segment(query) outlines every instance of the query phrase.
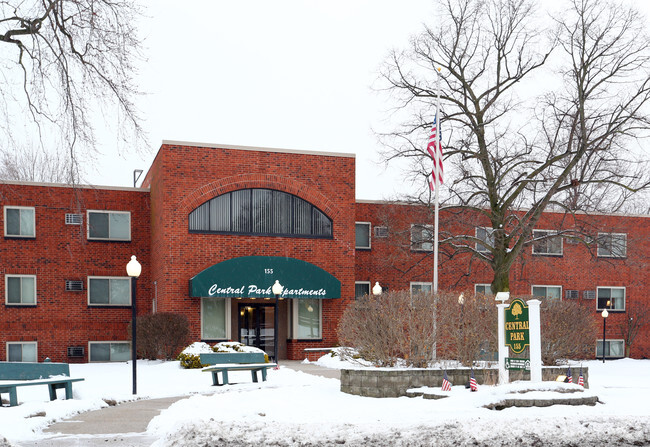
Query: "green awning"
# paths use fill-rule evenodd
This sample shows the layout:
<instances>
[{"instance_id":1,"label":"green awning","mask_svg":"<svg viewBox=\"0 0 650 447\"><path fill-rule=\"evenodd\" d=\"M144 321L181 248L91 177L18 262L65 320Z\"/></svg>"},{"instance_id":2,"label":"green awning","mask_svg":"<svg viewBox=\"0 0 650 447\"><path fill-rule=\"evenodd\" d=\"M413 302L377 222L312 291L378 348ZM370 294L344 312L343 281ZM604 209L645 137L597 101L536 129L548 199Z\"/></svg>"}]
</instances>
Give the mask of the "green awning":
<instances>
[{"instance_id":1,"label":"green awning","mask_svg":"<svg viewBox=\"0 0 650 447\"><path fill-rule=\"evenodd\" d=\"M341 298L341 284L339 280L323 269L305 261L287 257L249 256L230 259L207 268L190 279L190 297L230 297L253 298L273 298L272 287L277 279L284 288L282 298L316 299Z\"/></svg>"}]
</instances>

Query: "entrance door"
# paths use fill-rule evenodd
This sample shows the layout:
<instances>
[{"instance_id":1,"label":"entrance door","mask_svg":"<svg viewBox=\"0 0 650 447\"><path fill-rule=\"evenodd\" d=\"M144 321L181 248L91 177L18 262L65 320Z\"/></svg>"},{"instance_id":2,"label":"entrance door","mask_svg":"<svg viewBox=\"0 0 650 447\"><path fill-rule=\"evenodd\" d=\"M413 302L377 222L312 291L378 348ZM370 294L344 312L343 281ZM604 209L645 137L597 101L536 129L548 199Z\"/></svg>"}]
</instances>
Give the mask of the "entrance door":
<instances>
[{"instance_id":1,"label":"entrance door","mask_svg":"<svg viewBox=\"0 0 650 447\"><path fill-rule=\"evenodd\" d=\"M264 351L270 358L274 357L275 330L274 329L274 304L256 304L239 304L239 334L240 342L248 346L254 346ZM272 360L277 362L277 359Z\"/></svg>"}]
</instances>

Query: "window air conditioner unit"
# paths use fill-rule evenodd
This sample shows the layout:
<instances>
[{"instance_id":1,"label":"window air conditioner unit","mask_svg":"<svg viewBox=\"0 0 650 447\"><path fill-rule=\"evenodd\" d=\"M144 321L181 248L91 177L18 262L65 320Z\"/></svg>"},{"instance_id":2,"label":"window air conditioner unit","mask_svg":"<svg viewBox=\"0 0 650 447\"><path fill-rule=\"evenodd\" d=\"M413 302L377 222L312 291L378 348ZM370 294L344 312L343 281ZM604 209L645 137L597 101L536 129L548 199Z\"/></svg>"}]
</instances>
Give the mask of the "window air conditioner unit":
<instances>
[{"instance_id":1,"label":"window air conditioner unit","mask_svg":"<svg viewBox=\"0 0 650 447\"><path fill-rule=\"evenodd\" d=\"M80 357L84 357L84 351L85 351L83 346L72 346L67 348L67 356L76 358Z\"/></svg>"},{"instance_id":2,"label":"window air conditioner unit","mask_svg":"<svg viewBox=\"0 0 650 447\"><path fill-rule=\"evenodd\" d=\"M65 221L66 225L81 225L83 220L83 214L66 213L65 217Z\"/></svg>"},{"instance_id":3,"label":"window air conditioner unit","mask_svg":"<svg viewBox=\"0 0 650 447\"><path fill-rule=\"evenodd\" d=\"M583 293L583 299L595 299L596 297L596 292L593 290L585 290Z\"/></svg>"},{"instance_id":4,"label":"window air conditioner unit","mask_svg":"<svg viewBox=\"0 0 650 447\"><path fill-rule=\"evenodd\" d=\"M388 237L388 228L385 226L375 226L374 229L374 236L377 238L384 238Z\"/></svg>"},{"instance_id":5,"label":"window air conditioner unit","mask_svg":"<svg viewBox=\"0 0 650 447\"><path fill-rule=\"evenodd\" d=\"M65 283L65 290L68 291L83 291L84 289L84 282L80 280L66 280Z\"/></svg>"}]
</instances>

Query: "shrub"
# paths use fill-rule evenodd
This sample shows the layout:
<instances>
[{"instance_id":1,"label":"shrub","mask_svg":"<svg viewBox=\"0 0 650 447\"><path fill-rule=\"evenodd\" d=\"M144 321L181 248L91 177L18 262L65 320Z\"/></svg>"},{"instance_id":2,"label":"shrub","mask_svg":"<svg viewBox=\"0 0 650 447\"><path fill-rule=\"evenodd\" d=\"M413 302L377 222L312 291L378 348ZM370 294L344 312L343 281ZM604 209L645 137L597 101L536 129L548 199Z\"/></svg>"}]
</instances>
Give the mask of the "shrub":
<instances>
[{"instance_id":1,"label":"shrub","mask_svg":"<svg viewBox=\"0 0 650 447\"><path fill-rule=\"evenodd\" d=\"M181 352L177 358L180 362L181 367L187 369L202 368L207 365L201 364L199 355L195 354L188 354Z\"/></svg>"},{"instance_id":2,"label":"shrub","mask_svg":"<svg viewBox=\"0 0 650 447\"><path fill-rule=\"evenodd\" d=\"M147 359L162 359L169 360L174 359L176 355L188 341L189 333L188 321L185 316L173 313L162 312L137 317L136 321L137 335L137 350L139 357Z\"/></svg>"},{"instance_id":3,"label":"shrub","mask_svg":"<svg viewBox=\"0 0 650 447\"><path fill-rule=\"evenodd\" d=\"M589 311L576 302L564 300L543 300L540 312L541 326L542 360L545 365L554 365L566 359L578 359L593 358L598 330L597 325Z\"/></svg>"}]
</instances>

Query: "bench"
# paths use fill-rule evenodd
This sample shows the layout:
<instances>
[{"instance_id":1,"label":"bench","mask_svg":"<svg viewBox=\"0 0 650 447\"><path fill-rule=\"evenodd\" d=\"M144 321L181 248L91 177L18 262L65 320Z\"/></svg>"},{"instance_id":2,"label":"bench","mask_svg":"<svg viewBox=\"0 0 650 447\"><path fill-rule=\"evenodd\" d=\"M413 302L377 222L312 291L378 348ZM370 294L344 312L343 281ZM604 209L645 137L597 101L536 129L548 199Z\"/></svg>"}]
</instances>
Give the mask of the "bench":
<instances>
[{"instance_id":1,"label":"bench","mask_svg":"<svg viewBox=\"0 0 650 447\"><path fill-rule=\"evenodd\" d=\"M262 381L266 381L267 369L275 367L276 363L266 363L265 354L260 352L242 353L237 352L233 353L210 353L200 354L200 362L204 365L210 365L202 369L205 372L212 372L213 386L225 385L229 384L228 371L236 371L247 370L251 371L252 381L258 383L258 378L257 373L261 372ZM219 383L218 373L222 373L222 384Z\"/></svg>"},{"instance_id":2,"label":"bench","mask_svg":"<svg viewBox=\"0 0 650 447\"><path fill-rule=\"evenodd\" d=\"M10 406L18 406L17 393L17 388L23 386L47 385L49 390L50 400L58 399L56 389L65 389L65 399L72 399L72 382L83 381L83 378L70 378L69 368L69 364L65 363L52 363L48 361L42 363L20 362L0 362L0 398L3 393L8 393L10 398Z\"/></svg>"}]
</instances>

